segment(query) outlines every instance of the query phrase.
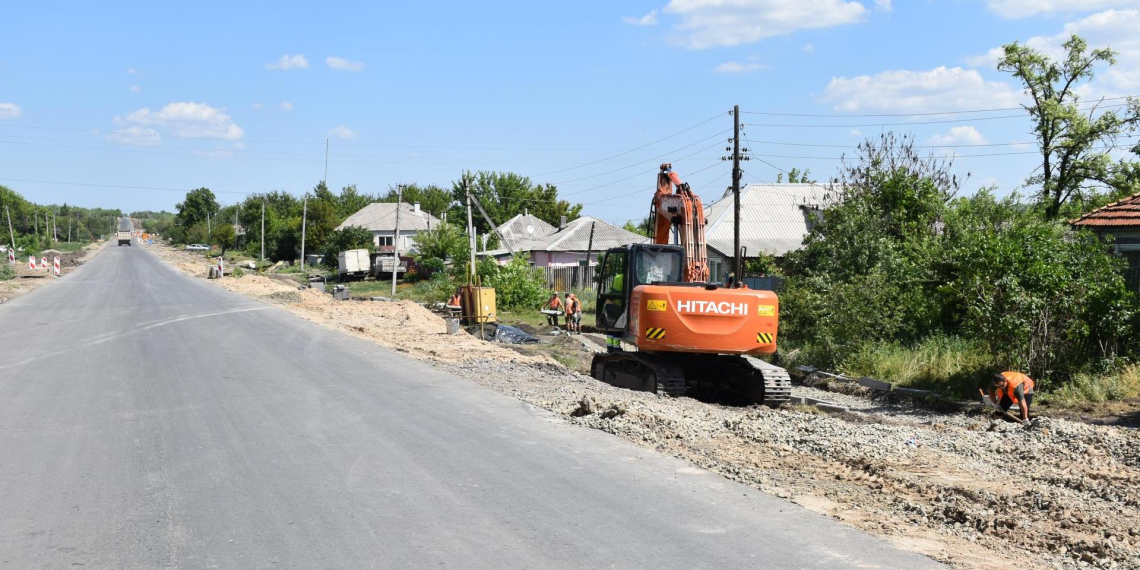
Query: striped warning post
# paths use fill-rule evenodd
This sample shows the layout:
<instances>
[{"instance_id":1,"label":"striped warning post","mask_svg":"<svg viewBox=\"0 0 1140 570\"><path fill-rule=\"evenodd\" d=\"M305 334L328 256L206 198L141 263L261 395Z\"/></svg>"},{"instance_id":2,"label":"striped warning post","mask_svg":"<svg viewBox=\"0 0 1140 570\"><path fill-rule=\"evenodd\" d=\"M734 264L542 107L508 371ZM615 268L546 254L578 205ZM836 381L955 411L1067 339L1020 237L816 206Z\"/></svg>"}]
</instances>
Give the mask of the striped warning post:
<instances>
[{"instance_id":1,"label":"striped warning post","mask_svg":"<svg viewBox=\"0 0 1140 570\"><path fill-rule=\"evenodd\" d=\"M40 263L40 269L44 270L48 269L48 265L46 256L41 256Z\"/></svg>"},{"instance_id":2,"label":"striped warning post","mask_svg":"<svg viewBox=\"0 0 1140 570\"><path fill-rule=\"evenodd\" d=\"M30 270L35 270L36 268L36 261L34 256L29 256L29 258L28 265Z\"/></svg>"},{"instance_id":3,"label":"striped warning post","mask_svg":"<svg viewBox=\"0 0 1140 570\"><path fill-rule=\"evenodd\" d=\"M59 277L61 274L60 257L53 257L53 271L55 277Z\"/></svg>"},{"instance_id":4,"label":"striped warning post","mask_svg":"<svg viewBox=\"0 0 1140 570\"><path fill-rule=\"evenodd\" d=\"M16 259L15 252L14 248L9 248L8 253L8 258L9 264L14 264L16 263Z\"/></svg>"}]
</instances>

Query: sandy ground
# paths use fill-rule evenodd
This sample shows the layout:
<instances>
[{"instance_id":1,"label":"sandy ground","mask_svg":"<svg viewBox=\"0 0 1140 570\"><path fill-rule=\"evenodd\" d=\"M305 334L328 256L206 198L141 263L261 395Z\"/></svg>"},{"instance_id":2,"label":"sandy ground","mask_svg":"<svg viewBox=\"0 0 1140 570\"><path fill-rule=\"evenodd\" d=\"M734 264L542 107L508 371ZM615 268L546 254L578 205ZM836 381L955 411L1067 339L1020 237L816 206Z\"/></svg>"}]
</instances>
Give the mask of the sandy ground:
<instances>
[{"instance_id":1,"label":"sandy ground","mask_svg":"<svg viewBox=\"0 0 1140 570\"><path fill-rule=\"evenodd\" d=\"M73 271L84 262L100 252L109 242L104 241L91 244L80 250L65 254L48 250L43 253L48 259L49 266L47 270L39 269L39 260L37 256L37 269L33 270L28 268L26 255L17 258L16 268L16 278L8 281L0 281L0 303L4 302L32 291L39 287L56 282L51 265L53 257L61 257L61 276L65 276ZM7 263L6 253L4 253L0 263Z\"/></svg>"},{"instance_id":2,"label":"sandy ground","mask_svg":"<svg viewBox=\"0 0 1140 570\"><path fill-rule=\"evenodd\" d=\"M613 388L575 372L544 356L526 355L467 335L445 336L443 319L409 302L339 302L313 290L302 291L260 276L218 280L219 286L281 306L301 316L425 360L465 378L559 414L568 421L606 431L774 494L960 568L1140 568L1140 435L1137 430L1043 417L1026 426L994 422L981 412L947 414L858 394L843 394L797 385L794 394L825 399L848 406L852 411L834 416L791 405L780 409L727 407L685 398L670 398ZM204 277L206 264L182 252L156 247L157 255L195 276Z\"/></svg>"}]
</instances>

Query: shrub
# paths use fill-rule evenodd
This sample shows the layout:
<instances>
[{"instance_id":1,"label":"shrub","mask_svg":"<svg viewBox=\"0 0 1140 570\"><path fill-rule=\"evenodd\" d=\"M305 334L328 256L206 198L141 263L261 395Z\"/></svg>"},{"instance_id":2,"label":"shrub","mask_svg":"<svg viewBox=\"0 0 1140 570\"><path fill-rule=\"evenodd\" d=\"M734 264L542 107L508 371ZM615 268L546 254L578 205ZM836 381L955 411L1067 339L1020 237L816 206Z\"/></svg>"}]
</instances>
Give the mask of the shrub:
<instances>
[{"instance_id":1,"label":"shrub","mask_svg":"<svg viewBox=\"0 0 1140 570\"><path fill-rule=\"evenodd\" d=\"M1100 373L1086 372L1076 373L1071 382L1050 394L1050 398L1065 402L1099 402L1124 400L1140 398L1140 365L1132 364L1117 370Z\"/></svg>"},{"instance_id":2,"label":"shrub","mask_svg":"<svg viewBox=\"0 0 1140 570\"><path fill-rule=\"evenodd\" d=\"M1 265L0 266L0 281L6 281L14 279L16 277L16 273L12 265L10 265L5 261L0 261Z\"/></svg>"},{"instance_id":3,"label":"shrub","mask_svg":"<svg viewBox=\"0 0 1140 570\"><path fill-rule=\"evenodd\" d=\"M539 307L549 294L544 276L541 270L530 265L524 256L516 256L504 265L498 265L491 259L489 263L480 263L479 271L483 279L483 285L496 288L496 304L500 310L507 310Z\"/></svg>"},{"instance_id":4,"label":"shrub","mask_svg":"<svg viewBox=\"0 0 1140 570\"><path fill-rule=\"evenodd\" d=\"M243 277L244 275L244 271L239 267L235 267L232 272L232 277L237 278Z\"/></svg>"}]
</instances>

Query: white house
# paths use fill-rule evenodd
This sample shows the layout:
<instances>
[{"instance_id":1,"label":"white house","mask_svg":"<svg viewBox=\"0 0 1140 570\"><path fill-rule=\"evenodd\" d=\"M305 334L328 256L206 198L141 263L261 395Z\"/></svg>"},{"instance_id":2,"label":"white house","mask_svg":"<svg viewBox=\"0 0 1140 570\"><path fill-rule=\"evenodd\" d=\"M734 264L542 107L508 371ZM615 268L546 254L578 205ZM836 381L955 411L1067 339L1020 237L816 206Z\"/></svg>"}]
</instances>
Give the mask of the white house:
<instances>
[{"instance_id":1,"label":"white house","mask_svg":"<svg viewBox=\"0 0 1140 570\"><path fill-rule=\"evenodd\" d=\"M649 241L647 237L626 230L595 218L585 216L566 223L560 228L550 228L554 231L529 239L516 241L510 239L512 248L516 253L522 253L527 255L532 264L541 267L566 267L577 266L589 257L590 265L596 265L599 253L611 248L637 243L645 243ZM510 258L510 252L504 247L484 254L496 257L500 262L504 262ZM593 227L593 238L589 237Z\"/></svg>"},{"instance_id":2,"label":"white house","mask_svg":"<svg viewBox=\"0 0 1140 570\"><path fill-rule=\"evenodd\" d=\"M373 233L374 245L380 252L391 251L392 246L397 244L396 233L396 203L372 203L350 216L336 228L339 229L354 226L363 227ZM401 254L415 254L415 235L439 225L440 220L420 209L419 203L409 204L403 203L399 211L399 233L398 246Z\"/></svg>"}]
</instances>

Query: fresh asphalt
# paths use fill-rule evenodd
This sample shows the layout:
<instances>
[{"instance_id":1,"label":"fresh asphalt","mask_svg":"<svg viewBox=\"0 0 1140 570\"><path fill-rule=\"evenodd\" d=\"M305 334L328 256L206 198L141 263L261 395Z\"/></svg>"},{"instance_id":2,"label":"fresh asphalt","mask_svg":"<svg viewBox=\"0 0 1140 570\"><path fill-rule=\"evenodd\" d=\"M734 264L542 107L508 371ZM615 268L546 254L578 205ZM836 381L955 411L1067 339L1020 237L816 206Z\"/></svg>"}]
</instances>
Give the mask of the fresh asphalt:
<instances>
[{"instance_id":1,"label":"fresh asphalt","mask_svg":"<svg viewBox=\"0 0 1140 570\"><path fill-rule=\"evenodd\" d=\"M116 247L113 243L91 261L56 283L0 306L0 568L208 569L513 568L933 568L936 563L794 505L610 435L565 423L553 415L401 355L176 272L141 247Z\"/></svg>"}]
</instances>

